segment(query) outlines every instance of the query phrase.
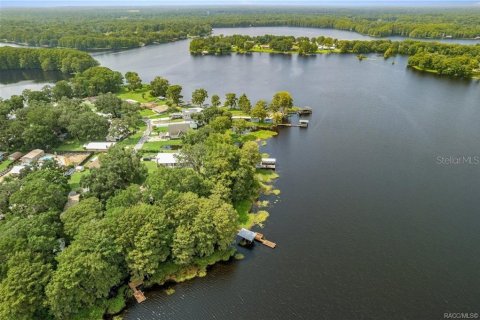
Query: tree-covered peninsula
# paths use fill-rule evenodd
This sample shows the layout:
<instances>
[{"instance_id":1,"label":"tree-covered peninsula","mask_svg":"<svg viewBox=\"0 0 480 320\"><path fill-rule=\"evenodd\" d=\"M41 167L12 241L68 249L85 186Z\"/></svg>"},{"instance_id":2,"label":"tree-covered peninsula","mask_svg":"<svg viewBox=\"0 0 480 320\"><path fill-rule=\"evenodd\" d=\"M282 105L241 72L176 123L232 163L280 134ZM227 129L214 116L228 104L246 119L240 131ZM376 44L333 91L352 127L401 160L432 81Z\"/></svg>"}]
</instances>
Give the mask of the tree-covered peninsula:
<instances>
[{"instance_id":1,"label":"tree-covered peninsula","mask_svg":"<svg viewBox=\"0 0 480 320\"><path fill-rule=\"evenodd\" d=\"M198 110L184 105L181 86L158 76L149 84L144 84L135 72L125 73L127 84L123 84L123 75L104 67L95 66L39 91L26 90L21 94L0 101L0 150L7 151L9 158L20 152L47 152L44 157L29 162L25 158L10 160L2 152L0 184L0 319L100 319L104 316L118 314L133 296L128 283L142 283L146 287L163 284L169 281L183 281L205 273L207 267L219 261L231 259L235 252L235 237L239 229L266 218L267 212L249 213L252 204L262 192L270 192L268 181L277 175L256 168L261 160L258 139L273 136L275 132L265 133L273 124L263 122L268 115L284 117L294 102L288 92L279 92L274 96L270 105L260 99L253 108L246 95L227 94L222 107L219 96L212 94L212 105L193 115L197 130L189 129L175 140L166 141L182 148L176 151L159 147L134 148L148 130L146 123L158 118L157 114L133 101L120 99L123 91L132 96L147 92L155 97L166 95L161 102L168 105L164 119L172 120L169 115ZM107 135L120 136L115 146L103 151L84 151L81 146L83 142L104 140ZM173 151L178 164L174 168L161 165L150 158ZM205 89L199 88L192 93L192 104L203 106L209 94ZM88 154L80 166L57 161L59 155L76 156ZM234 119L232 113L246 117L258 117L259 123L248 123L244 118ZM161 126L149 134L159 142L158 135L163 133ZM13 173L12 165L20 165L22 169Z\"/></svg>"},{"instance_id":2,"label":"tree-covered peninsula","mask_svg":"<svg viewBox=\"0 0 480 320\"><path fill-rule=\"evenodd\" d=\"M69 73L80 72L97 65L99 63L87 53L72 49L68 49L54 48L50 49L40 48L19 48L7 46L5 47L0 47L0 70L20 70L39 69L45 71L60 71L64 73Z\"/></svg>"},{"instance_id":3,"label":"tree-covered peninsula","mask_svg":"<svg viewBox=\"0 0 480 320\"><path fill-rule=\"evenodd\" d=\"M190 43L190 53L195 54L212 54L221 55L233 52L244 53L256 52L279 53L297 53L301 55L322 54L334 53L345 54L351 53L359 55L370 53L382 54L386 59L398 54L409 56L408 65L422 71L426 71L457 78L467 78L480 75L480 45L467 45L408 40L401 41L381 40L340 40L322 36L317 38L265 35L256 37L241 35L234 35L230 36L212 36L193 39Z\"/></svg>"}]
</instances>

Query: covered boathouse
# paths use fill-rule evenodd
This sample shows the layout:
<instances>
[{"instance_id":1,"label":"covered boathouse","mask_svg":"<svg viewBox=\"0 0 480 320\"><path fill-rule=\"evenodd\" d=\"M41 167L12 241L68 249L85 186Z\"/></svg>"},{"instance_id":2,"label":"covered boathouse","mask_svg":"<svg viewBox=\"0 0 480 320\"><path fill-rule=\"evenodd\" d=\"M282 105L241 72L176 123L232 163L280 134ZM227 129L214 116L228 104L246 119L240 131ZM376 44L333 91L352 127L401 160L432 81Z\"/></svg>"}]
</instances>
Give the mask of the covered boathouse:
<instances>
[{"instance_id":1,"label":"covered boathouse","mask_svg":"<svg viewBox=\"0 0 480 320\"><path fill-rule=\"evenodd\" d=\"M249 245L252 244L255 239L256 233L256 232L251 231L244 228L242 228L238 233L237 235L247 244Z\"/></svg>"}]
</instances>

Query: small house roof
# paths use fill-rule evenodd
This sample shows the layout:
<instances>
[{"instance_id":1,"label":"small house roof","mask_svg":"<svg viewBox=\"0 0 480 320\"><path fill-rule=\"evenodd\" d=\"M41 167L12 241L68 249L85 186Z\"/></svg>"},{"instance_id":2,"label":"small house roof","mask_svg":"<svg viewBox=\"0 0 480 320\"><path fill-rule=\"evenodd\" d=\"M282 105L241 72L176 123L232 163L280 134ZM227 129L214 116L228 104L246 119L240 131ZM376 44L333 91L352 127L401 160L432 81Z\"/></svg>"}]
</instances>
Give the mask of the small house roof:
<instances>
[{"instance_id":1,"label":"small house roof","mask_svg":"<svg viewBox=\"0 0 480 320\"><path fill-rule=\"evenodd\" d=\"M202 108L198 107L194 107L192 108L185 109L181 112L184 114L191 114L200 113L204 110Z\"/></svg>"},{"instance_id":2,"label":"small house roof","mask_svg":"<svg viewBox=\"0 0 480 320\"><path fill-rule=\"evenodd\" d=\"M22 153L17 151L18 152L15 152L9 155L9 158L15 160L16 160L22 157L23 154Z\"/></svg>"},{"instance_id":3,"label":"small house roof","mask_svg":"<svg viewBox=\"0 0 480 320\"><path fill-rule=\"evenodd\" d=\"M88 149L95 150L106 150L108 149L116 143L114 142L91 142L84 145L84 148L88 150Z\"/></svg>"},{"instance_id":4,"label":"small house roof","mask_svg":"<svg viewBox=\"0 0 480 320\"><path fill-rule=\"evenodd\" d=\"M261 161L263 163L276 163L276 158L262 158Z\"/></svg>"},{"instance_id":5,"label":"small house roof","mask_svg":"<svg viewBox=\"0 0 480 320\"><path fill-rule=\"evenodd\" d=\"M252 231L248 230L244 228L242 228L238 233L237 235L245 239L245 240L252 241L255 239L256 233Z\"/></svg>"},{"instance_id":6,"label":"small house roof","mask_svg":"<svg viewBox=\"0 0 480 320\"><path fill-rule=\"evenodd\" d=\"M170 135L178 135L179 133L183 133L187 132L190 128L190 123L173 123L168 125L168 131Z\"/></svg>"},{"instance_id":7,"label":"small house roof","mask_svg":"<svg viewBox=\"0 0 480 320\"><path fill-rule=\"evenodd\" d=\"M21 170L22 170L27 166L23 165L17 165L13 167L12 168L9 173L12 174L16 174L16 175L20 174Z\"/></svg>"},{"instance_id":8,"label":"small house roof","mask_svg":"<svg viewBox=\"0 0 480 320\"><path fill-rule=\"evenodd\" d=\"M40 157L44 154L44 151L40 149L36 149L31 151L22 157L22 159L36 159Z\"/></svg>"}]
</instances>

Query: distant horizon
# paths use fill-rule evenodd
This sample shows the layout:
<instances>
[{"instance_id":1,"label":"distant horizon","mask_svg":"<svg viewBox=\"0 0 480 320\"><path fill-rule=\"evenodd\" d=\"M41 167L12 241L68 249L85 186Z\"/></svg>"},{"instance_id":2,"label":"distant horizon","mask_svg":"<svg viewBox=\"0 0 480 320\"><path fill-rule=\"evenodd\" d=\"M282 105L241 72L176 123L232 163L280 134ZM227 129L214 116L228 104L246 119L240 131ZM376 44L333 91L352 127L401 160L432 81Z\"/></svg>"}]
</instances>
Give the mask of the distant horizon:
<instances>
[{"instance_id":1,"label":"distant horizon","mask_svg":"<svg viewBox=\"0 0 480 320\"><path fill-rule=\"evenodd\" d=\"M394 7L480 7L480 0L464 0L460 1L444 0L426 0L422 1L402 0L369 0L365 1L343 0L305 0L291 1L269 0L188 0L184 1L162 0L139 0L135 1L121 0L102 0L98 1L92 0L50 0L44 1L22 0L0 0L0 8L44 8L67 7L124 7L181 7L192 6L196 7L215 6L242 7L250 7L271 6L292 7L296 6L309 7Z\"/></svg>"}]
</instances>

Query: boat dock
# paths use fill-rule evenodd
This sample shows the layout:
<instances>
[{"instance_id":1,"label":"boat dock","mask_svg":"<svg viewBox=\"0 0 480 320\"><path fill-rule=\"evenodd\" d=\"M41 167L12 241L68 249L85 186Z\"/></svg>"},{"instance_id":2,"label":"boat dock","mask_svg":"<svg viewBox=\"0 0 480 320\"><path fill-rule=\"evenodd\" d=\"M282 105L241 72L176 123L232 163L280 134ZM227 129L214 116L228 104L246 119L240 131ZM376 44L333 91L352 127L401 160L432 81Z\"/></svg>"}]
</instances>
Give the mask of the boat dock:
<instances>
[{"instance_id":1,"label":"boat dock","mask_svg":"<svg viewBox=\"0 0 480 320\"><path fill-rule=\"evenodd\" d=\"M276 159L274 158L262 158L260 163L257 166L257 168L262 169L270 169L275 170L276 168Z\"/></svg>"},{"instance_id":2,"label":"boat dock","mask_svg":"<svg viewBox=\"0 0 480 320\"><path fill-rule=\"evenodd\" d=\"M276 247L276 243L272 242L268 240L264 239L264 235L260 233L256 233L255 240L263 244L264 245L269 247L273 249L274 248Z\"/></svg>"},{"instance_id":3,"label":"boat dock","mask_svg":"<svg viewBox=\"0 0 480 320\"><path fill-rule=\"evenodd\" d=\"M243 241L247 244L251 245L252 244L254 240L261 243L266 246L272 248L272 249L276 247L276 243L275 243L264 238L264 235L261 233L251 231L244 228L243 228L238 232L238 236L242 238L242 242Z\"/></svg>"},{"instance_id":4,"label":"boat dock","mask_svg":"<svg viewBox=\"0 0 480 320\"><path fill-rule=\"evenodd\" d=\"M133 281L128 283L129 287L132 289L133 293L134 296L138 303L141 303L146 300L146 298L143 292L137 288L139 286L143 284L143 281Z\"/></svg>"},{"instance_id":5,"label":"boat dock","mask_svg":"<svg viewBox=\"0 0 480 320\"><path fill-rule=\"evenodd\" d=\"M300 120L298 124L287 123L277 124L277 126L292 127L296 127L307 128L308 126L308 120Z\"/></svg>"},{"instance_id":6,"label":"boat dock","mask_svg":"<svg viewBox=\"0 0 480 320\"><path fill-rule=\"evenodd\" d=\"M313 112L311 107L306 106L304 107L299 109L297 112L298 115L309 115L313 113L311 112Z\"/></svg>"}]
</instances>

